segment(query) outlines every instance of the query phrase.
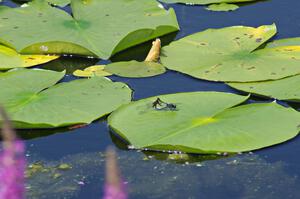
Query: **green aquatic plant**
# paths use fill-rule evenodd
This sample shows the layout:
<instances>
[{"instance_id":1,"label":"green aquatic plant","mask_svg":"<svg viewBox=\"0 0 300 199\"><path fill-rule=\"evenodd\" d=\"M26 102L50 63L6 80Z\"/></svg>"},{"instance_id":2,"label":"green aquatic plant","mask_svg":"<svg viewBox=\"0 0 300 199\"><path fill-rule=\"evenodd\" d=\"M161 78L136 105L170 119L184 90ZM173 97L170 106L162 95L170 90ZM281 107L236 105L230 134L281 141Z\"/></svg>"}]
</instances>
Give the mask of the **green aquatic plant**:
<instances>
[{"instance_id":1,"label":"green aquatic plant","mask_svg":"<svg viewBox=\"0 0 300 199\"><path fill-rule=\"evenodd\" d=\"M160 64L159 62L161 46L161 42L160 39L156 39L152 44L152 46L147 56L143 62L136 61L134 60L130 61L126 61L111 63L107 65L101 65L91 66L83 70L78 70L74 71L73 75L76 76L81 77L104 76L116 75L124 77L133 78L151 77L162 74L166 71L165 67Z\"/></svg>"},{"instance_id":2,"label":"green aquatic plant","mask_svg":"<svg viewBox=\"0 0 300 199\"><path fill-rule=\"evenodd\" d=\"M294 76L288 77L281 79L270 81L251 82L239 83L228 83L228 85L238 90L239 90L261 96L283 100L299 102L300 100L300 94L299 96L300 88L299 86L300 82L300 75L296 75ZM289 38L285 39L275 40L267 44L265 48L275 49L279 49L282 47L288 50L300 51L300 38ZM294 59L298 59L296 56L290 58Z\"/></svg>"},{"instance_id":3,"label":"green aquatic plant","mask_svg":"<svg viewBox=\"0 0 300 199\"><path fill-rule=\"evenodd\" d=\"M275 24L255 28L251 27L239 26L228 27L217 29L209 29L180 39L163 48L163 55L161 58L161 63L169 69L181 72L192 76L196 78L214 81L237 82L248 82L269 80L273 80L295 75L300 73L300 48L292 46L282 46L271 48L259 48L277 33Z\"/></svg>"},{"instance_id":4,"label":"green aquatic plant","mask_svg":"<svg viewBox=\"0 0 300 199\"><path fill-rule=\"evenodd\" d=\"M212 4L207 7L206 10L213 11L233 11L239 8L239 6L234 4L222 3L218 4Z\"/></svg>"},{"instance_id":5,"label":"green aquatic plant","mask_svg":"<svg viewBox=\"0 0 300 199\"><path fill-rule=\"evenodd\" d=\"M162 7L158 6L158 2L154 0L96 0L87 1L77 0L72 0L71 4L72 12L72 16L58 8L53 7L43 0L36 0L23 7L15 8L11 8L3 6L0 9L0 21L1 25L0 36L1 43L15 49L20 53L33 54L75 54L85 56L93 56L105 59L118 52L162 35L177 31L179 29L175 13L173 9L166 10Z\"/></svg>"},{"instance_id":6,"label":"green aquatic plant","mask_svg":"<svg viewBox=\"0 0 300 199\"><path fill-rule=\"evenodd\" d=\"M93 65L95 66L90 66L82 70L79 69L74 71L73 74L74 76L81 77L86 77L101 76L99 77L111 76L112 74L104 70L105 69L105 65Z\"/></svg>"},{"instance_id":7,"label":"green aquatic plant","mask_svg":"<svg viewBox=\"0 0 300 199\"><path fill-rule=\"evenodd\" d=\"M298 75L297 75L292 77L288 77L283 79L271 81L256 82L242 83L228 83L228 85L238 90L240 90L248 93L252 93L259 96L262 96L270 98L274 98L280 100L285 100L289 101L300 102L300 76Z\"/></svg>"},{"instance_id":8,"label":"green aquatic plant","mask_svg":"<svg viewBox=\"0 0 300 199\"><path fill-rule=\"evenodd\" d=\"M121 107L112 113L108 118L108 122L113 131L124 139L137 149L143 149L165 151L172 150L193 153L215 154L221 152L234 153L259 149L284 142L296 136L299 130L300 113L291 108L286 108L274 103L267 103L253 104L237 106L247 100L248 96L242 96L228 93L212 92L192 92L190 93L181 93L158 96L140 100ZM158 108L155 104L158 98L165 103L174 105L171 107L165 106Z\"/></svg>"},{"instance_id":9,"label":"green aquatic plant","mask_svg":"<svg viewBox=\"0 0 300 199\"><path fill-rule=\"evenodd\" d=\"M38 65L46 63L59 58L59 56L49 55L23 55L18 53L14 50L5 46L1 45L0 46L0 61L1 59L0 67L0 71L3 70L7 70L13 68L18 68L29 67Z\"/></svg>"},{"instance_id":10,"label":"green aquatic plant","mask_svg":"<svg viewBox=\"0 0 300 199\"><path fill-rule=\"evenodd\" d=\"M48 3L54 6L64 7L71 3L71 0L46 0ZM31 1L33 0L15 0L13 1L20 3L18 4L22 4L23 7L28 5L26 3L30 2Z\"/></svg>"},{"instance_id":11,"label":"green aquatic plant","mask_svg":"<svg viewBox=\"0 0 300 199\"><path fill-rule=\"evenodd\" d=\"M282 46L300 46L300 37L295 37L293 38L286 38L272 41L272 42L267 43L266 47L264 48L284 47Z\"/></svg>"},{"instance_id":12,"label":"green aquatic plant","mask_svg":"<svg viewBox=\"0 0 300 199\"><path fill-rule=\"evenodd\" d=\"M260 1L258 0L160 0L161 2L170 3L182 3L190 5L204 5L220 3L238 3L247 2Z\"/></svg>"},{"instance_id":13,"label":"green aquatic plant","mask_svg":"<svg viewBox=\"0 0 300 199\"><path fill-rule=\"evenodd\" d=\"M71 3L71 0L46 0L51 4L57 6L64 7Z\"/></svg>"},{"instance_id":14,"label":"green aquatic plant","mask_svg":"<svg viewBox=\"0 0 300 199\"><path fill-rule=\"evenodd\" d=\"M81 124L88 124L97 119L108 114L120 106L131 101L131 90L125 83L115 82L103 77L96 77L89 79L85 79L77 80L66 83L55 84L63 78L65 73L46 70L39 70L19 69L0 74L0 102L7 110L11 117L11 119L17 128L51 128Z\"/></svg>"},{"instance_id":15,"label":"green aquatic plant","mask_svg":"<svg viewBox=\"0 0 300 199\"><path fill-rule=\"evenodd\" d=\"M161 2L168 3L179 3L189 5L207 5L209 6L205 8L208 10L213 11L233 11L239 8L239 6L235 4L239 3L243 3L259 1L261 0L160 0Z\"/></svg>"}]
</instances>

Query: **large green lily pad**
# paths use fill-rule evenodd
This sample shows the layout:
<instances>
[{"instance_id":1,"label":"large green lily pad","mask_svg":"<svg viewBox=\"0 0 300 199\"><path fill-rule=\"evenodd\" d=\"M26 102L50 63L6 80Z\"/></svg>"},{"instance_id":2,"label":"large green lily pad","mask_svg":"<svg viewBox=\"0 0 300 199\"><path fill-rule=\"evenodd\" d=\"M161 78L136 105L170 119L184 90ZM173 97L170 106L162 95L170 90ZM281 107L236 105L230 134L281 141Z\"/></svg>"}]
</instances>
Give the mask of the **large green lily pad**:
<instances>
[{"instance_id":1,"label":"large green lily pad","mask_svg":"<svg viewBox=\"0 0 300 199\"><path fill-rule=\"evenodd\" d=\"M253 93L260 96L264 96L273 98L281 100L296 101L300 102L300 75L296 75L296 76L286 78L278 80L272 81L259 82L243 83L229 83L228 85L236 89L244 91L249 93Z\"/></svg>"},{"instance_id":2,"label":"large green lily pad","mask_svg":"<svg viewBox=\"0 0 300 199\"><path fill-rule=\"evenodd\" d=\"M270 81L257 82L241 83L229 83L228 85L234 88L245 92L252 93L258 95L277 99L281 100L294 101L300 102L300 75L295 76L289 77L282 79ZM300 49L300 38L291 38L289 39L284 39L276 40L267 44L265 48L276 48L284 46L290 46L287 48L296 49Z\"/></svg>"},{"instance_id":3,"label":"large green lily pad","mask_svg":"<svg viewBox=\"0 0 300 199\"><path fill-rule=\"evenodd\" d=\"M158 96L162 101L176 105L176 109L156 109L152 107L153 103L157 100L157 96L137 101L121 107L110 115L108 121L112 129L136 148L139 149L145 148L155 150L176 150L195 153L239 152L258 149L280 143L295 137L298 133L298 126L300 122L300 113L290 108L286 108L274 103L253 104L233 107L245 101L248 97L228 93L208 92L192 92L190 93L182 93Z\"/></svg>"},{"instance_id":4,"label":"large green lily pad","mask_svg":"<svg viewBox=\"0 0 300 199\"><path fill-rule=\"evenodd\" d=\"M173 9L166 10L158 6L158 2L154 0L90 0L86 1L78 0L72 0L71 4L72 12L72 16L60 9L50 6L45 0L35 0L26 7L16 8L0 7L0 21L1 25L0 36L0 41L6 45L16 49L18 52L36 54L74 54L95 56L105 59L116 53L125 49L168 33L179 30L175 13Z\"/></svg>"},{"instance_id":5,"label":"large green lily pad","mask_svg":"<svg viewBox=\"0 0 300 199\"><path fill-rule=\"evenodd\" d=\"M162 51L161 61L167 68L187 74L197 78L215 81L240 82L246 82L278 79L298 74L300 73L300 48L293 46L283 46L274 48L256 49L276 34L276 25L267 25L256 28L241 26L236 26L217 29L211 29L188 36L172 43L168 46L164 47Z\"/></svg>"},{"instance_id":6,"label":"large green lily pad","mask_svg":"<svg viewBox=\"0 0 300 199\"><path fill-rule=\"evenodd\" d=\"M0 61L1 59L0 66L0 70L7 70L13 68L18 68L29 67L45 63L56 59L60 57L59 56L41 55L22 55L18 53L14 50L5 46L1 45L0 46Z\"/></svg>"},{"instance_id":7,"label":"large green lily pad","mask_svg":"<svg viewBox=\"0 0 300 199\"><path fill-rule=\"evenodd\" d=\"M203 5L219 3L240 3L244 2L259 1L257 0L160 0L161 2L170 3L182 3L192 5L194 4L199 5Z\"/></svg>"},{"instance_id":8,"label":"large green lily pad","mask_svg":"<svg viewBox=\"0 0 300 199\"><path fill-rule=\"evenodd\" d=\"M8 112L10 117L17 128L50 128L73 125L74 124L87 124L103 116L108 114L120 106L131 101L131 91L127 85L119 82L115 83L104 77L96 77L89 79L76 80L71 82L58 84L54 86L64 76L64 72L57 72L45 70L36 70L20 69L0 74L0 103Z\"/></svg>"}]
</instances>

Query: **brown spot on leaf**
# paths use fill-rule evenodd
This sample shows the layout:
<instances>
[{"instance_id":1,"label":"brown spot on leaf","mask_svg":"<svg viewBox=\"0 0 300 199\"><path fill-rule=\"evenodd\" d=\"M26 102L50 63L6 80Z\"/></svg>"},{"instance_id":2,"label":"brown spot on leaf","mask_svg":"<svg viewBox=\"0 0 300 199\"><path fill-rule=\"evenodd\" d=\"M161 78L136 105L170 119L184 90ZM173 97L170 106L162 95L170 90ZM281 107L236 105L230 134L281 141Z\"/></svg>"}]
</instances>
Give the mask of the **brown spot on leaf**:
<instances>
[{"instance_id":1,"label":"brown spot on leaf","mask_svg":"<svg viewBox=\"0 0 300 199\"><path fill-rule=\"evenodd\" d=\"M262 42L262 38L257 38L256 41L258 43Z\"/></svg>"}]
</instances>

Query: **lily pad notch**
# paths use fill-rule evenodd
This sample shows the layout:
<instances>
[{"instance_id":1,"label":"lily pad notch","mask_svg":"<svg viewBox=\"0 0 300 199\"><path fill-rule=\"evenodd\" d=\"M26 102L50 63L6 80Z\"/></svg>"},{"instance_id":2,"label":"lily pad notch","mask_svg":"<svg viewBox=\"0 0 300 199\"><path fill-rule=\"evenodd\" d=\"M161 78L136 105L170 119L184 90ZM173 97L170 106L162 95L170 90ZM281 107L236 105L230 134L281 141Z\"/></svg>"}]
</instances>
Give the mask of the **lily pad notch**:
<instances>
[{"instance_id":1,"label":"lily pad notch","mask_svg":"<svg viewBox=\"0 0 300 199\"><path fill-rule=\"evenodd\" d=\"M109 76L113 74L119 76L131 78L135 78L150 77L162 74L166 71L165 67L160 64L159 62L161 46L161 42L160 39L156 39L152 44L152 46L147 56L143 62L139 62L134 60L130 61L117 62L106 65L100 65L92 66L88 67L83 70L77 70L72 74L75 76L81 77L104 76Z\"/></svg>"},{"instance_id":2,"label":"lily pad notch","mask_svg":"<svg viewBox=\"0 0 300 199\"><path fill-rule=\"evenodd\" d=\"M161 41L160 39L156 39L156 40L152 42L152 46L147 56L143 62L139 62L134 60L130 61L121 62L117 62L109 64L105 67L105 71L119 76L131 78L135 78L150 77L162 74L166 72L166 68L159 62L160 58L161 46Z\"/></svg>"}]
</instances>

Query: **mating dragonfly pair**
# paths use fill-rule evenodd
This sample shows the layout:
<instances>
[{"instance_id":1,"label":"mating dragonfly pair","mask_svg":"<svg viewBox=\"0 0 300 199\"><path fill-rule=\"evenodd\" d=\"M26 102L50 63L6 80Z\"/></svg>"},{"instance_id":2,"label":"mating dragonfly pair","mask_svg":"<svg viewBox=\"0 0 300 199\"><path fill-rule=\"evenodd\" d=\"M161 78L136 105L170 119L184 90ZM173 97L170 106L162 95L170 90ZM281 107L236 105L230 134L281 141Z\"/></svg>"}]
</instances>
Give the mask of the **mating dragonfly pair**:
<instances>
[{"instance_id":1,"label":"mating dragonfly pair","mask_svg":"<svg viewBox=\"0 0 300 199\"><path fill-rule=\"evenodd\" d=\"M163 101L159 98L158 98L152 103L152 107L156 110L166 110L175 111L177 107L176 106L176 105L171 103L167 103Z\"/></svg>"}]
</instances>

